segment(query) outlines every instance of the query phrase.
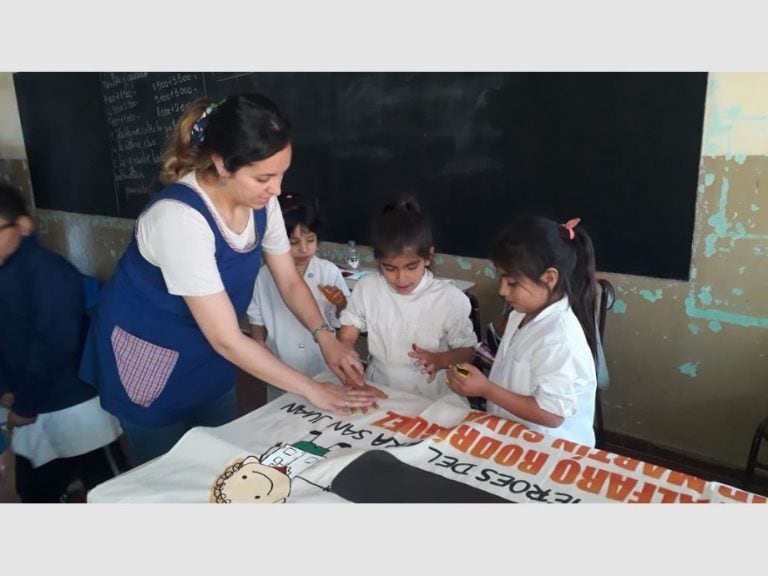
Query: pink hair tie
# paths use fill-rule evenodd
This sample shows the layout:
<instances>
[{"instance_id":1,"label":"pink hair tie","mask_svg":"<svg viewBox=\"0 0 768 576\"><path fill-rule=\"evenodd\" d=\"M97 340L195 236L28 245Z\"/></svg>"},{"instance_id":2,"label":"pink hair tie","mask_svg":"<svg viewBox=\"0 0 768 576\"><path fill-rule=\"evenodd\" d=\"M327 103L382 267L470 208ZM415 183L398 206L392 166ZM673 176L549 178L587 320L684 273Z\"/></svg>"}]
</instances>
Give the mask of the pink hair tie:
<instances>
[{"instance_id":1,"label":"pink hair tie","mask_svg":"<svg viewBox=\"0 0 768 576\"><path fill-rule=\"evenodd\" d=\"M561 225L568 230L569 238L572 241L575 237L575 233L574 228L580 223L581 219L579 218L574 218Z\"/></svg>"}]
</instances>

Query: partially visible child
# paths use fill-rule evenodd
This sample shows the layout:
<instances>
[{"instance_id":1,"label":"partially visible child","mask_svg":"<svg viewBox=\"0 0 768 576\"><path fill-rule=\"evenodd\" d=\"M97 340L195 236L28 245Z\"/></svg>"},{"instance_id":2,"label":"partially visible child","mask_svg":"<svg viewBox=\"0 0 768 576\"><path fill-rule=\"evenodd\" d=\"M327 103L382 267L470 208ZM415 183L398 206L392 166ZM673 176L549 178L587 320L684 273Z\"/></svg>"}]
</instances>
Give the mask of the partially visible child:
<instances>
[{"instance_id":1,"label":"partially visible child","mask_svg":"<svg viewBox=\"0 0 768 576\"><path fill-rule=\"evenodd\" d=\"M34 223L18 190L0 182L0 405L8 409L6 427L12 432L11 447L15 456L15 478L16 490L22 502L59 502L71 483L79 479L87 490L115 475L114 458L122 458L117 439L121 433L120 422L100 407L96 391L77 376L87 321L82 275L70 262L40 244L34 232Z\"/></svg>"},{"instance_id":2,"label":"partially visible child","mask_svg":"<svg viewBox=\"0 0 768 576\"><path fill-rule=\"evenodd\" d=\"M464 364L465 375L454 369L449 371L449 386L460 394L487 398L487 412L522 421L533 429L590 446L596 445L593 427L596 387L595 357L597 348L595 315L596 291L594 251L590 237L576 218L563 225L542 217L522 217L504 229L493 246L490 257L500 276L499 293L512 308L488 378L472 365Z\"/></svg>"},{"instance_id":3,"label":"partially visible child","mask_svg":"<svg viewBox=\"0 0 768 576\"><path fill-rule=\"evenodd\" d=\"M4 433L3 427L0 426L0 487L5 480L6 474L6 470L8 466L9 456L9 451L5 449L7 448L7 444ZM2 424L4 425L4 421Z\"/></svg>"},{"instance_id":4,"label":"partially visible child","mask_svg":"<svg viewBox=\"0 0 768 576\"><path fill-rule=\"evenodd\" d=\"M348 306L340 316L342 327L337 336L343 342L353 345L361 333L366 332L370 361L365 374L367 381L434 399L446 395L457 398L446 386L445 368L454 363L472 361L477 340L470 318L470 302L466 295L448 281L436 279L428 268L434 253L431 224L413 198L388 204L372 224L371 241L380 272L365 276L356 284Z\"/></svg>"},{"instance_id":5,"label":"partially visible child","mask_svg":"<svg viewBox=\"0 0 768 576\"><path fill-rule=\"evenodd\" d=\"M8 442L6 439L6 424L10 407L13 403L13 394L9 392L0 393L0 487L5 480L6 476L6 472L9 467L10 455L10 450L7 450L8 446Z\"/></svg>"},{"instance_id":6,"label":"partially visible child","mask_svg":"<svg viewBox=\"0 0 768 576\"><path fill-rule=\"evenodd\" d=\"M330 371L313 336L292 313L283 300L268 267L261 267L256 281L253 297L247 311L251 335L256 341L263 342L283 362L311 377ZM310 203L294 194L280 198L283 217L289 235L291 255L299 273L305 280L317 302L326 324L332 328L339 327L338 314L346 306L349 290L337 266L331 262L316 256L320 224L317 212ZM285 393L280 389L267 384L267 402Z\"/></svg>"}]
</instances>

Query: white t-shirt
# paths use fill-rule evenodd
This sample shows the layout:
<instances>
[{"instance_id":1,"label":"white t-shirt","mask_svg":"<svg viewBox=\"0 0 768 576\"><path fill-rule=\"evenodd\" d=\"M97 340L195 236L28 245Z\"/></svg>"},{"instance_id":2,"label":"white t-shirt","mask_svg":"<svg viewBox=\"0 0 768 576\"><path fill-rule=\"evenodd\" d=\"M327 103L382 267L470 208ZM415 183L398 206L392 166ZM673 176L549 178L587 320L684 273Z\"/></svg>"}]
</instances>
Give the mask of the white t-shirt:
<instances>
[{"instance_id":1,"label":"white t-shirt","mask_svg":"<svg viewBox=\"0 0 768 576\"><path fill-rule=\"evenodd\" d=\"M118 420L111 414L102 409L98 396L73 406L53 412L38 414L34 423L13 429L11 445L14 452L30 460L34 469L56 459L72 457L88 453L111 443L121 435L122 431Z\"/></svg>"},{"instance_id":2,"label":"white t-shirt","mask_svg":"<svg viewBox=\"0 0 768 576\"><path fill-rule=\"evenodd\" d=\"M551 428L529 422L490 402L486 408L489 413L521 421L531 428L549 435L564 438L589 446L595 446L593 425L596 388L596 372L593 358L581 325L571 309L567 297L549 306L523 328L517 328L525 315L514 310L510 313L506 328L489 375L491 381L507 390L533 397L542 409L565 418L561 427Z\"/></svg>"},{"instance_id":3,"label":"white t-shirt","mask_svg":"<svg viewBox=\"0 0 768 576\"><path fill-rule=\"evenodd\" d=\"M311 377L329 370L324 360L318 344L313 339L311 334L292 313L283 300L268 268L262 267L256 280L253 297L247 312L250 324L258 325L266 327L267 333L266 345L279 358L287 364ZM339 325L336 316L336 309L319 290L318 285L329 285L338 287L349 298L350 292L337 266L329 261L315 256L309 263L304 274L304 278L316 301L326 323L335 327Z\"/></svg>"},{"instance_id":4,"label":"white t-shirt","mask_svg":"<svg viewBox=\"0 0 768 576\"><path fill-rule=\"evenodd\" d=\"M136 232L139 251L147 261L160 268L169 293L181 296L199 296L215 294L224 290L215 260L215 237L206 219L197 210L182 202L168 199L158 201L138 217ZM243 250L253 245L256 239L256 232L253 211L250 211L248 223L240 235L228 228L205 191L200 186L193 171L177 181L195 190L206 203L227 243L236 250ZM291 249L277 197L272 196L268 204L266 229L262 241L263 251L272 254L283 254Z\"/></svg>"},{"instance_id":5,"label":"white t-shirt","mask_svg":"<svg viewBox=\"0 0 768 576\"><path fill-rule=\"evenodd\" d=\"M366 371L366 378L372 382L434 399L446 395L457 396L447 387L445 371L441 370L430 384L409 355L413 343L429 351L441 352L464 347L472 347L478 342L469 317L471 307L468 297L448 281L436 279L428 269L421 281L411 294L403 295L392 289L380 273L370 273L356 284L347 307L342 313L340 319L342 325L350 325L367 334L370 362Z\"/></svg>"}]
</instances>

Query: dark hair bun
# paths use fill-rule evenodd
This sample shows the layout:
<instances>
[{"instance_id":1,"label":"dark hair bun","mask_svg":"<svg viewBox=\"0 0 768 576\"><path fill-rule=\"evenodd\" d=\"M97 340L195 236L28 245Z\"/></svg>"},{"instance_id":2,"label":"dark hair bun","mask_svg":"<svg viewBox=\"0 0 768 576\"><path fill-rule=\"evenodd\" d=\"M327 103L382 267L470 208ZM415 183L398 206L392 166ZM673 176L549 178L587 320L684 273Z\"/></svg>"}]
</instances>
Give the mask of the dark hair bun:
<instances>
[{"instance_id":1,"label":"dark hair bun","mask_svg":"<svg viewBox=\"0 0 768 576\"><path fill-rule=\"evenodd\" d=\"M390 212L408 212L417 214L421 214L421 208L415 197L406 197L387 203L382 211L382 215Z\"/></svg>"}]
</instances>

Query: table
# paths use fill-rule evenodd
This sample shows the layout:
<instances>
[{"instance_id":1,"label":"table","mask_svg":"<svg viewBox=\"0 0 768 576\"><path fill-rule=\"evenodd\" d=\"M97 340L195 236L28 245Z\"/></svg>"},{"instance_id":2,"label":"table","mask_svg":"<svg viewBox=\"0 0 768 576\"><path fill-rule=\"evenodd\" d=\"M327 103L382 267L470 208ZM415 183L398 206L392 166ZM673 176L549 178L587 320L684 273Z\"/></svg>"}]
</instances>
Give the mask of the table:
<instances>
[{"instance_id":1,"label":"table","mask_svg":"<svg viewBox=\"0 0 768 576\"><path fill-rule=\"evenodd\" d=\"M342 274L349 289L352 290L358 281L367 274L377 272L377 268L366 268L362 267L355 270L341 269ZM463 292L471 289L475 284L474 282L465 280L436 276L436 278L448 281L458 288Z\"/></svg>"},{"instance_id":2,"label":"table","mask_svg":"<svg viewBox=\"0 0 768 576\"><path fill-rule=\"evenodd\" d=\"M720 502L766 503L767 498L716 482L711 482L670 469L538 433L513 420L496 417L465 406L457 397L435 401L382 387L390 396L369 414L338 415L314 407L298 396L289 393L230 423L217 428L193 428L167 454L95 487L88 495L88 502L101 503L201 502L224 501L307 503L314 502L399 502L634 503L675 503Z\"/></svg>"}]
</instances>

